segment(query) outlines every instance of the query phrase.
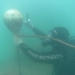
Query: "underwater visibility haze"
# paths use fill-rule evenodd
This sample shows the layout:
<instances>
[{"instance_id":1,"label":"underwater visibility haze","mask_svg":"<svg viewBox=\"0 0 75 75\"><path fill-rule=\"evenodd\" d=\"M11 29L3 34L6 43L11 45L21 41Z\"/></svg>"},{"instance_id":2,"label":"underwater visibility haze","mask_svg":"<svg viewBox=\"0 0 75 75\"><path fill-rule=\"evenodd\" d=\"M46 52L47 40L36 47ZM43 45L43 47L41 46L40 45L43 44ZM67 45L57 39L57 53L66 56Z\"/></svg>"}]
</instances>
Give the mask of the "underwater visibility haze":
<instances>
[{"instance_id":1,"label":"underwater visibility haze","mask_svg":"<svg viewBox=\"0 0 75 75\"><path fill-rule=\"evenodd\" d=\"M0 0L0 75L19 75L19 68L20 66L20 71L21 75L52 75L53 69L53 68L52 64L46 63L41 63L34 61L25 55L20 49L18 50L19 54L19 60L18 62L18 57L17 48L14 42L12 31L11 33L10 30L5 26L4 21L4 15L7 10L11 9L15 9L19 11L23 16L24 21L26 18L26 14L29 13L29 17L33 25L42 31L47 34L49 34L49 30L51 30L55 27L59 27L58 26L67 28L68 29L70 33L70 37L75 36L75 0ZM24 40L25 44L26 44L31 48L37 51L42 52L44 51L45 52L50 50L51 48L51 46L43 47L41 43L43 42L37 38L24 38ZM20 32L27 35L34 35L34 34L24 23L20 31Z\"/></svg>"}]
</instances>

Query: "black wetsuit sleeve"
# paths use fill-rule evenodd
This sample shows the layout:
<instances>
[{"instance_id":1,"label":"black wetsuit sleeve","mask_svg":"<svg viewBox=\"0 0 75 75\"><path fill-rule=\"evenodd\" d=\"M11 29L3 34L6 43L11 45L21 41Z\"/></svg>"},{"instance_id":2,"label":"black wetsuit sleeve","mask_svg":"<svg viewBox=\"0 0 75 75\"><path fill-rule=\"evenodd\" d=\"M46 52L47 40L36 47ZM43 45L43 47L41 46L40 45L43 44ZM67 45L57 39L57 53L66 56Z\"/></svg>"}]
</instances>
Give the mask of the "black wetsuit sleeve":
<instances>
[{"instance_id":1,"label":"black wetsuit sleeve","mask_svg":"<svg viewBox=\"0 0 75 75\"><path fill-rule=\"evenodd\" d=\"M36 35L45 36L47 36L45 33L35 27L33 27L32 30Z\"/></svg>"},{"instance_id":2,"label":"black wetsuit sleeve","mask_svg":"<svg viewBox=\"0 0 75 75\"><path fill-rule=\"evenodd\" d=\"M39 36L47 36L45 33L35 27L33 27L31 28L34 33ZM52 45L51 41L49 41L49 38L39 38L43 41L42 44L43 46Z\"/></svg>"},{"instance_id":3,"label":"black wetsuit sleeve","mask_svg":"<svg viewBox=\"0 0 75 75\"><path fill-rule=\"evenodd\" d=\"M63 59L63 55L58 53L50 52L48 52L40 53L30 48L24 44L23 43L19 45L19 48L28 56L34 60L38 61L39 62L44 62L51 63L61 60L59 59Z\"/></svg>"},{"instance_id":4,"label":"black wetsuit sleeve","mask_svg":"<svg viewBox=\"0 0 75 75\"><path fill-rule=\"evenodd\" d=\"M45 33L35 27L31 27L33 28L30 28L36 35L41 36L47 36ZM39 39L44 40L46 38L41 38Z\"/></svg>"}]
</instances>

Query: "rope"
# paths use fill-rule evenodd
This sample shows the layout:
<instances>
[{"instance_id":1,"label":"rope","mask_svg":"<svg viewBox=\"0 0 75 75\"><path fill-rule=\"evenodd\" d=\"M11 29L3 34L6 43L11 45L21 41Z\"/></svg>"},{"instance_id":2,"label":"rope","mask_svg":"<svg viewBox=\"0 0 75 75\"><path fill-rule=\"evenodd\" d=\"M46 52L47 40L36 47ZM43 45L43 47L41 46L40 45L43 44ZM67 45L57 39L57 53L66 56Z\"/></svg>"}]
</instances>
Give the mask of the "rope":
<instances>
[{"instance_id":1,"label":"rope","mask_svg":"<svg viewBox=\"0 0 75 75\"><path fill-rule=\"evenodd\" d=\"M58 39L51 37L45 36L41 36L35 35L35 36L23 35L18 35L21 37L26 37L39 38L49 38L55 41L67 46L75 49L75 46L70 44Z\"/></svg>"}]
</instances>

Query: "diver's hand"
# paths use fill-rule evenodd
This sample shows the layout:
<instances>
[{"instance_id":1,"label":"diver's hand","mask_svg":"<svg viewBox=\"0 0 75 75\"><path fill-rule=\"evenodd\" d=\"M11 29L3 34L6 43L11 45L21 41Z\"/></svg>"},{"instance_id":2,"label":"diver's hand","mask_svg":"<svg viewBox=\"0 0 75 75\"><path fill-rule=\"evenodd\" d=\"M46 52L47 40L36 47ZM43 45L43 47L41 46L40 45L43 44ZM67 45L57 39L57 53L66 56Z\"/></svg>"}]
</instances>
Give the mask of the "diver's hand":
<instances>
[{"instance_id":1,"label":"diver's hand","mask_svg":"<svg viewBox=\"0 0 75 75\"><path fill-rule=\"evenodd\" d=\"M31 21L29 18L26 22L25 20L25 25L29 27L29 28L33 28L33 24L32 26Z\"/></svg>"},{"instance_id":2,"label":"diver's hand","mask_svg":"<svg viewBox=\"0 0 75 75\"><path fill-rule=\"evenodd\" d=\"M17 35L14 35L14 36L13 40L14 38L14 42L17 46L22 43L23 43L23 41L21 37Z\"/></svg>"}]
</instances>

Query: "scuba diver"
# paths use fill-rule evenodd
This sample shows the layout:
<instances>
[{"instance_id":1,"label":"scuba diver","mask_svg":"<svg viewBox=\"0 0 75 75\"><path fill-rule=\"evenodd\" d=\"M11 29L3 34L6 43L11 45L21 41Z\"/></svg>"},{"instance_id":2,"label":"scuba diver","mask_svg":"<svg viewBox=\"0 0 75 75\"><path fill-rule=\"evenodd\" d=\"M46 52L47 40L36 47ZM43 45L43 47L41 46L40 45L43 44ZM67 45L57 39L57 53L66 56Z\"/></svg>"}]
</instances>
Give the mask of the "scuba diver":
<instances>
[{"instance_id":1,"label":"scuba diver","mask_svg":"<svg viewBox=\"0 0 75 75\"><path fill-rule=\"evenodd\" d=\"M16 39L19 43L18 42L18 47L28 56L33 60L38 61L36 62L41 62L45 63L43 62L53 64L54 70L53 71L53 75L75 75L75 49L70 48L60 43L50 39L51 38L43 39L45 38L41 38L42 42L43 40L42 44L43 46L47 46L48 45L52 46L52 50L48 52L45 52L41 53L34 50L29 47L25 44L24 43L21 38L17 37ZM62 27L55 27L54 29L50 31L50 35L47 36L50 37L51 37L62 40L63 41L69 43L73 45L75 45L75 40L71 40L69 39L69 35L70 35L68 30L66 28ZM31 28L33 32L37 35L45 36L47 35L35 27L31 25L26 23L29 28Z\"/></svg>"},{"instance_id":2,"label":"scuba diver","mask_svg":"<svg viewBox=\"0 0 75 75\"><path fill-rule=\"evenodd\" d=\"M42 44L43 46L47 46L48 45L52 46L52 50L51 50L47 52L41 52L43 53L34 50L29 47L25 44L21 38L22 37L17 36L17 34L16 36L17 32L18 31L14 30L15 31L16 31L15 37L14 39L17 46L28 56L33 60L36 60L34 61L45 63L43 62L53 64L54 69L53 70L53 75L75 75L75 49L68 47L64 45L49 38L43 39L45 38L39 38L43 41ZM49 37L51 37L62 40L63 41L69 43L73 45L75 45L75 41L74 39L72 40L69 39L70 34L69 33L69 32L66 28L62 27L55 27L55 28L51 30L49 35L48 36ZM24 23L37 35L43 36L47 36L47 35L40 30L35 27L31 24L29 19L28 18L27 22ZM19 27L17 27L18 25L18 23L16 23L16 25L14 25L13 26L13 28L15 27L15 29ZM12 25L10 26L8 26L10 30L12 26ZM9 21L9 19L8 21L6 17L5 19L6 20L5 22ZM14 24L15 24L15 22L18 22L15 20L14 19ZM11 20L11 15L10 18ZM12 33L13 31L12 29ZM11 23L12 24L12 21Z\"/></svg>"}]
</instances>

